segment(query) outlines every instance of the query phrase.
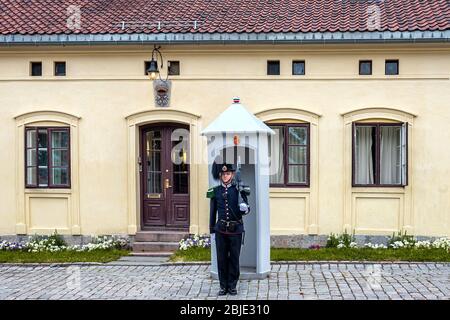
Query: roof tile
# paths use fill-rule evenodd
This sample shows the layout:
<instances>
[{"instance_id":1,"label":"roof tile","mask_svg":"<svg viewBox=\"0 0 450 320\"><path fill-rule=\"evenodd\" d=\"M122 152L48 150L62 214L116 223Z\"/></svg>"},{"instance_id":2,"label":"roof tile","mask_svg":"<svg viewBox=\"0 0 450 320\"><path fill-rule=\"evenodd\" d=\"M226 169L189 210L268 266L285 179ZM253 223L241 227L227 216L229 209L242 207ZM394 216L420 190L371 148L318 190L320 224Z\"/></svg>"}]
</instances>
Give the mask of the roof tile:
<instances>
[{"instance_id":1,"label":"roof tile","mask_svg":"<svg viewBox=\"0 0 450 320\"><path fill-rule=\"evenodd\" d=\"M373 30L384 31L445 30L450 29L450 2L446 0L423 1L419 0L370 0L364 1L334 0L204 0L30 0L0 0L0 34L62 34L79 33L86 34L109 33L180 33L189 32L193 33L272 32L306 32L369 31ZM79 29L72 27L77 18L77 7L81 17ZM160 20L162 29L156 28ZM192 23L197 20L197 29ZM125 22L125 30L120 26Z\"/></svg>"}]
</instances>

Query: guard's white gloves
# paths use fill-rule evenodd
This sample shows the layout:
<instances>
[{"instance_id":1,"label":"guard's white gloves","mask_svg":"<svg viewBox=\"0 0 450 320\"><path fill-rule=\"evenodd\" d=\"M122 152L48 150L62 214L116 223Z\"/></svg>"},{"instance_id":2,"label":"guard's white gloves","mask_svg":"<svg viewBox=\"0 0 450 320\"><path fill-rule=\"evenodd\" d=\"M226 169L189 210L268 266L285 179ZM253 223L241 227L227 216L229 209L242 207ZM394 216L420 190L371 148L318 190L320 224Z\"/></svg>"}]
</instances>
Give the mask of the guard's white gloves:
<instances>
[{"instance_id":1,"label":"guard's white gloves","mask_svg":"<svg viewBox=\"0 0 450 320\"><path fill-rule=\"evenodd\" d=\"M246 213L248 213L249 209L248 205L247 204L243 202L244 203L242 203L239 205L240 209L240 211L242 211Z\"/></svg>"}]
</instances>

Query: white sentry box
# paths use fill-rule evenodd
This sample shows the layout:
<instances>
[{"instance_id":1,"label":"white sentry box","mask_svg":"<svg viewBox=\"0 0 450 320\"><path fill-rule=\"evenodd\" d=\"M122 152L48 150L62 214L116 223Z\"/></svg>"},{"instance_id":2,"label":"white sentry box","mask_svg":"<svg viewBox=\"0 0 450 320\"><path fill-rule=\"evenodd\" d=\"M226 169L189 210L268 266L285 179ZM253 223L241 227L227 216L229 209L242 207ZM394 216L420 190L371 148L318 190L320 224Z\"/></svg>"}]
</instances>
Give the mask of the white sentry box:
<instances>
[{"instance_id":1,"label":"white sentry box","mask_svg":"<svg viewBox=\"0 0 450 320\"><path fill-rule=\"evenodd\" d=\"M238 98L234 98L234 102L208 126L200 134L207 137L208 145L207 149L208 155L209 183L210 187L218 185L219 181L214 179L211 174L211 166L218 155L228 163L232 163L237 167L239 161L241 168L241 179L243 183L250 186L251 192L249 197L250 213L244 217L244 224L245 234L244 243L241 249L240 261L241 279L261 279L267 277L270 272L270 216L269 193L269 172L268 137L276 133L246 109L240 102ZM211 277L218 279L215 239L214 233L211 237Z\"/></svg>"}]
</instances>

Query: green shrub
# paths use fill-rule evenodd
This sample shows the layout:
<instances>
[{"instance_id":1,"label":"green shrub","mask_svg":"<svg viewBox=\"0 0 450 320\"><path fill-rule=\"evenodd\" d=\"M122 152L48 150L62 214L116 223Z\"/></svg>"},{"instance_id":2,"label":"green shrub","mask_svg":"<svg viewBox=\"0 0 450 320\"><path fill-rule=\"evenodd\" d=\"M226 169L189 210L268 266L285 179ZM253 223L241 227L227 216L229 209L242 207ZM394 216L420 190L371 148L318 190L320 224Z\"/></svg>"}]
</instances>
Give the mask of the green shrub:
<instances>
[{"instance_id":1,"label":"green shrub","mask_svg":"<svg viewBox=\"0 0 450 320\"><path fill-rule=\"evenodd\" d=\"M346 229L343 234L339 235L334 235L336 234L331 233L327 241L326 248L353 248L357 246L355 239L354 233L352 234L348 234Z\"/></svg>"},{"instance_id":2,"label":"green shrub","mask_svg":"<svg viewBox=\"0 0 450 320\"><path fill-rule=\"evenodd\" d=\"M392 237L389 238L388 243L388 247L391 248L410 248L414 247L417 241L416 240L413 235L407 235L407 234L406 230L403 234L401 233L403 232L399 231L396 236L394 232L392 236Z\"/></svg>"}]
</instances>

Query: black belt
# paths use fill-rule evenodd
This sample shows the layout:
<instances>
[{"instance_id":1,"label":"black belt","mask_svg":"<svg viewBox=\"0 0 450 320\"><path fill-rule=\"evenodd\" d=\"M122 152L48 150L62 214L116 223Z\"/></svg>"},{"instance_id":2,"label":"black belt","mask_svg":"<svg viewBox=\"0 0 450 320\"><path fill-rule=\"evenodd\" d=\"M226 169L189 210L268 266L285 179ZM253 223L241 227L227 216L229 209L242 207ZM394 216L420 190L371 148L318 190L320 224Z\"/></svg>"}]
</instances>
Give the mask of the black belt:
<instances>
[{"instance_id":1,"label":"black belt","mask_svg":"<svg viewBox=\"0 0 450 320\"><path fill-rule=\"evenodd\" d=\"M228 227L230 223L236 223L243 224L242 218L241 220L234 221L236 220L226 220L220 219L221 222L223 222L227 223L227 227Z\"/></svg>"}]
</instances>

